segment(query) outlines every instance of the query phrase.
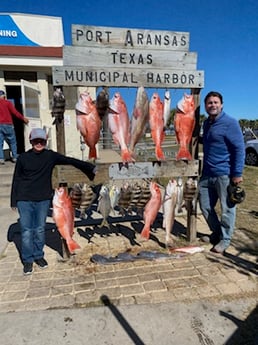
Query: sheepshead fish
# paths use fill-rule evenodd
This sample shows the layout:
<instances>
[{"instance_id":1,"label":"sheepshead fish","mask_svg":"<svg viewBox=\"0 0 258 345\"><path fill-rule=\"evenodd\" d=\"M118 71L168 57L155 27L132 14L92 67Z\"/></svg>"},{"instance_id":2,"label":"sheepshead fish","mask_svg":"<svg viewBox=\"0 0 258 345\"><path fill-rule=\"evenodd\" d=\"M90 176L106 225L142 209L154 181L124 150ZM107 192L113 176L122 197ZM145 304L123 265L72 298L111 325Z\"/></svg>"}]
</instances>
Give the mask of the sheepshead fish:
<instances>
[{"instance_id":1,"label":"sheepshead fish","mask_svg":"<svg viewBox=\"0 0 258 345\"><path fill-rule=\"evenodd\" d=\"M82 192L81 196L80 207L79 206L80 214L80 218L82 219L86 219L86 213L87 209L91 206L96 197L96 195L91 187L91 186L86 183L83 183L81 186L81 192Z\"/></svg>"},{"instance_id":2,"label":"sheepshead fish","mask_svg":"<svg viewBox=\"0 0 258 345\"><path fill-rule=\"evenodd\" d=\"M97 157L96 144L98 143L100 136L100 130L102 124L95 104L90 96L89 92L85 91L85 92L81 93L78 101L76 105L76 118L77 128L80 132L80 133L83 138L85 143L89 148L89 153L88 158L95 160Z\"/></svg>"},{"instance_id":3,"label":"sheepshead fish","mask_svg":"<svg viewBox=\"0 0 258 345\"><path fill-rule=\"evenodd\" d=\"M125 103L119 92L115 93L110 102L108 117L108 125L113 137L115 144L119 146L121 150L121 157L123 162L129 162L134 161L131 153L128 148L130 140L130 123L127 108Z\"/></svg>"},{"instance_id":4,"label":"sheepshead fish","mask_svg":"<svg viewBox=\"0 0 258 345\"><path fill-rule=\"evenodd\" d=\"M193 95L184 94L183 98L178 102L177 106L177 110L175 115L174 124L176 135L177 142L179 145L179 150L176 157L176 160L184 159L188 160L192 160L192 157L189 151L189 145L192 138L192 134L195 126L195 104Z\"/></svg>"},{"instance_id":5,"label":"sheepshead fish","mask_svg":"<svg viewBox=\"0 0 258 345\"><path fill-rule=\"evenodd\" d=\"M149 120L151 132L151 135L155 145L155 154L158 161L165 160L165 157L161 146L165 137L164 127L163 108L163 103L160 99L159 95L155 92L152 96L149 106Z\"/></svg>"},{"instance_id":6,"label":"sheepshead fish","mask_svg":"<svg viewBox=\"0 0 258 345\"><path fill-rule=\"evenodd\" d=\"M171 100L170 92L168 90L165 92L164 103L163 117L164 119L164 127L166 127L169 119L170 118L170 114Z\"/></svg>"},{"instance_id":7,"label":"sheepshead fish","mask_svg":"<svg viewBox=\"0 0 258 345\"><path fill-rule=\"evenodd\" d=\"M72 237L74 233L74 210L72 205L72 201L64 187L60 187L55 189L53 200L53 218L55 222L59 232L64 240L65 240L69 251L72 255L76 249L80 249L79 245Z\"/></svg>"},{"instance_id":8,"label":"sheepshead fish","mask_svg":"<svg viewBox=\"0 0 258 345\"><path fill-rule=\"evenodd\" d=\"M151 196L150 185L145 182L144 182L141 187L141 193L138 201L136 206L137 210L137 213L142 216L143 216L143 212L145 207L147 203L150 199Z\"/></svg>"},{"instance_id":9,"label":"sheepshead fish","mask_svg":"<svg viewBox=\"0 0 258 345\"><path fill-rule=\"evenodd\" d=\"M108 109L109 105L109 96L108 89L104 87L98 94L96 100L96 108L98 112L99 116L101 120L103 119Z\"/></svg>"},{"instance_id":10,"label":"sheepshead fish","mask_svg":"<svg viewBox=\"0 0 258 345\"><path fill-rule=\"evenodd\" d=\"M72 188L69 194L71 199L73 208L75 208L79 209L81 202L81 198L82 194L81 187L79 183L75 183Z\"/></svg>"},{"instance_id":11,"label":"sheepshead fish","mask_svg":"<svg viewBox=\"0 0 258 345\"><path fill-rule=\"evenodd\" d=\"M104 185L102 185L101 189L100 189L98 201L97 212L98 212L102 215L103 219L102 224L101 222L100 227L107 226L109 229L108 217L111 211L111 203L109 194L109 190L108 186Z\"/></svg>"},{"instance_id":12,"label":"sheepshead fish","mask_svg":"<svg viewBox=\"0 0 258 345\"><path fill-rule=\"evenodd\" d=\"M164 198L163 203L163 228L165 228L166 234L166 246L168 247L172 247L173 245L173 239L171 233L173 228L175 217L175 210L177 199L177 181L173 179L169 180L165 190Z\"/></svg>"},{"instance_id":13,"label":"sheepshead fish","mask_svg":"<svg viewBox=\"0 0 258 345\"><path fill-rule=\"evenodd\" d=\"M129 147L132 152L134 152L135 146L139 141L142 137L146 129L149 119L149 103L147 94L144 88L142 86L138 88L137 93L136 99L133 111L131 122L131 136L130 145Z\"/></svg>"},{"instance_id":14,"label":"sheepshead fish","mask_svg":"<svg viewBox=\"0 0 258 345\"><path fill-rule=\"evenodd\" d=\"M151 197L144 209L143 218L144 222L144 226L142 231L141 233L141 237L146 240L148 240L150 236L150 230L151 226L154 222L157 216L157 215L162 203L162 198L161 191L157 183L152 181L150 184L150 187Z\"/></svg>"},{"instance_id":15,"label":"sheepshead fish","mask_svg":"<svg viewBox=\"0 0 258 345\"><path fill-rule=\"evenodd\" d=\"M61 89L62 88L56 88L53 94L52 105L52 109L51 116L55 118L52 124L62 123L60 122L62 122L64 118L65 106L65 97Z\"/></svg>"},{"instance_id":16,"label":"sheepshead fish","mask_svg":"<svg viewBox=\"0 0 258 345\"><path fill-rule=\"evenodd\" d=\"M124 216L130 204L132 197L132 189L131 185L127 182L126 182L121 186L118 203L119 209L120 214L121 214Z\"/></svg>"}]
</instances>

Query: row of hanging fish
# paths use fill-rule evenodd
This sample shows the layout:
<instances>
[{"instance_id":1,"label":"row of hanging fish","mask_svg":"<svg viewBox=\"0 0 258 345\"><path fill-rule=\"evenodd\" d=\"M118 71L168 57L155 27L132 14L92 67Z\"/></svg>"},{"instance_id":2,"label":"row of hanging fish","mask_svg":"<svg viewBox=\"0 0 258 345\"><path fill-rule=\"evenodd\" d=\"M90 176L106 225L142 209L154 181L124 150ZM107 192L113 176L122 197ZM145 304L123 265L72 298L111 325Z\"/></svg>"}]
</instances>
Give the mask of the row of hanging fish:
<instances>
[{"instance_id":1,"label":"row of hanging fish","mask_svg":"<svg viewBox=\"0 0 258 345\"><path fill-rule=\"evenodd\" d=\"M137 93L131 120L129 118L126 104L120 93L116 92L110 100L107 90L103 89L98 95L96 101L93 101L90 95L87 91L81 93L78 101L75 107L77 128L83 138L85 143L89 148L89 159L97 159L96 145L99 141L104 115L107 114L108 118L108 126L112 134L113 141L121 149L121 157L123 162L131 162L135 161L135 146L140 141L149 125L152 139L155 145L155 154L158 161L166 160L162 147L165 136L165 128L170 116L171 99L169 90L165 92L164 101L162 101L157 93L153 93L150 102L144 87L138 87ZM175 159L192 159L188 147L191 140L193 131L195 124L195 105L193 96L184 94L183 98L177 103L177 110L174 121L177 142L180 147Z\"/></svg>"},{"instance_id":2,"label":"row of hanging fish","mask_svg":"<svg viewBox=\"0 0 258 345\"><path fill-rule=\"evenodd\" d=\"M159 211L162 206L163 214L163 227L166 232L166 246L172 246L173 242L171 234L174 223L176 207L178 213L182 212L186 200L193 200L196 194L197 188L197 180L190 178L183 184L182 177L177 179L170 179L165 189L153 181L149 182L145 181L128 183L130 182L125 182L119 187L114 183L111 185L104 183L96 193L91 186L86 183L74 185L70 192L71 205L75 209L80 210L80 218L86 218L86 211L91 207L93 203L97 202L97 207L96 211L104 218L100 226L101 227L105 226L109 227L108 218L110 215L117 216L125 216L134 212L143 217L144 225L141 234L142 239L148 240L150 236L151 227L157 217Z\"/></svg>"}]
</instances>

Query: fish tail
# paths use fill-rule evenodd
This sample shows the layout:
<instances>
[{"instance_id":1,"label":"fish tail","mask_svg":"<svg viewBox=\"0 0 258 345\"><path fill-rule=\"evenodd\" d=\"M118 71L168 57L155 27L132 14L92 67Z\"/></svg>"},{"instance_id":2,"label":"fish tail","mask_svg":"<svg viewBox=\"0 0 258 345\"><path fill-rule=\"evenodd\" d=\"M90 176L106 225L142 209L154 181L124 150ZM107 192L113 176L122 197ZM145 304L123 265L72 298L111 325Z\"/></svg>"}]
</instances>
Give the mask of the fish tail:
<instances>
[{"instance_id":1,"label":"fish tail","mask_svg":"<svg viewBox=\"0 0 258 345\"><path fill-rule=\"evenodd\" d=\"M92 148L90 148L89 153L89 154L88 158L91 159L96 159L97 158L97 154L96 147Z\"/></svg>"},{"instance_id":2,"label":"fish tail","mask_svg":"<svg viewBox=\"0 0 258 345\"><path fill-rule=\"evenodd\" d=\"M188 160L192 160L192 157L189 151L186 147L180 147L180 148L177 154L176 159L177 160L184 159Z\"/></svg>"},{"instance_id":3,"label":"fish tail","mask_svg":"<svg viewBox=\"0 0 258 345\"><path fill-rule=\"evenodd\" d=\"M79 244L74 240L72 239L70 239L66 241L68 249L71 254L73 254L76 249L80 249L81 248Z\"/></svg>"},{"instance_id":4,"label":"fish tail","mask_svg":"<svg viewBox=\"0 0 258 345\"><path fill-rule=\"evenodd\" d=\"M121 153L122 161L125 162L131 162L135 161L133 157L131 152L127 149L123 149L122 151L121 149Z\"/></svg>"},{"instance_id":5,"label":"fish tail","mask_svg":"<svg viewBox=\"0 0 258 345\"><path fill-rule=\"evenodd\" d=\"M149 227L147 227L145 226L142 231L141 233L141 237L144 239L149 240L150 236L150 231Z\"/></svg>"},{"instance_id":6,"label":"fish tail","mask_svg":"<svg viewBox=\"0 0 258 345\"><path fill-rule=\"evenodd\" d=\"M165 160L165 157L161 147L159 146L160 147L156 147L155 152L157 160L160 161Z\"/></svg>"}]
</instances>

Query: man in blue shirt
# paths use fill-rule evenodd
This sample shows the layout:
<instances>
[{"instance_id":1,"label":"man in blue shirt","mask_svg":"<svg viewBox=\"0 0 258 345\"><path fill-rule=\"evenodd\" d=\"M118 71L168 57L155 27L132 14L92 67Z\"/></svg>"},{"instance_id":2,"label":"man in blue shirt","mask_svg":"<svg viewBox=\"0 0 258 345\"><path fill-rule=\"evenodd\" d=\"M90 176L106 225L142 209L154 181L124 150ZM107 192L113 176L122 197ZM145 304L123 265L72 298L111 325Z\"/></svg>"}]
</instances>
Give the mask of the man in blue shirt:
<instances>
[{"instance_id":1,"label":"man in blue shirt","mask_svg":"<svg viewBox=\"0 0 258 345\"><path fill-rule=\"evenodd\" d=\"M199 200L202 213L212 233L208 240L213 246L211 250L213 252L223 254L230 244L234 229L236 214L236 205L229 200L228 187L230 183L236 185L243 181L242 173L244 168L245 152L243 135L238 121L223 111L223 99L220 93L212 91L208 93L204 100L206 112L210 116L204 121L203 128L203 135L202 139L203 147L203 163L202 174L199 184ZM220 203L221 212L219 217L215 209L218 200Z\"/></svg>"}]
</instances>

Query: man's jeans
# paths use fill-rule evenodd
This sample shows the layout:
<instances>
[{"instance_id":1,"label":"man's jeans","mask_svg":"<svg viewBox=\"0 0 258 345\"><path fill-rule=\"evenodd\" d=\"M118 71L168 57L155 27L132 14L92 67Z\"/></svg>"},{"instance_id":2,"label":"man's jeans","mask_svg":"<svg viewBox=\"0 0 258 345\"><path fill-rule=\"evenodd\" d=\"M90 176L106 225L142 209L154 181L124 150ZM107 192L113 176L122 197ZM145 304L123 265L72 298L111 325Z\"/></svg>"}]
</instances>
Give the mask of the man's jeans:
<instances>
[{"instance_id":1,"label":"man's jeans","mask_svg":"<svg viewBox=\"0 0 258 345\"><path fill-rule=\"evenodd\" d=\"M21 251L21 255L23 263L32 263L36 260L44 257L44 253L43 248L45 244L45 228L46 220L50 204L50 200L45 200L41 201L18 201L17 206L19 213L20 217L21 235L22 242Z\"/></svg>"},{"instance_id":2,"label":"man's jeans","mask_svg":"<svg viewBox=\"0 0 258 345\"><path fill-rule=\"evenodd\" d=\"M9 146L12 153L12 158L17 158L17 146L15 133L14 126L12 125L5 124L1 124L0 127L0 159L3 160L4 158L4 153L3 148L4 140L6 141Z\"/></svg>"},{"instance_id":3,"label":"man's jeans","mask_svg":"<svg viewBox=\"0 0 258 345\"><path fill-rule=\"evenodd\" d=\"M229 200L228 195L227 188L230 182L230 177L226 176L210 177L202 176L199 183L199 201L201 210L206 221L209 227L212 232L214 237L218 238L223 241L225 249L230 245L230 241L233 234L235 224L236 212L236 207ZM220 221L215 210L215 207L218 200L220 201L221 213Z\"/></svg>"}]
</instances>

